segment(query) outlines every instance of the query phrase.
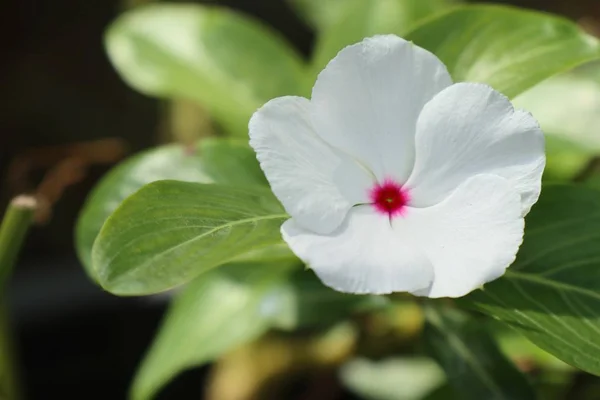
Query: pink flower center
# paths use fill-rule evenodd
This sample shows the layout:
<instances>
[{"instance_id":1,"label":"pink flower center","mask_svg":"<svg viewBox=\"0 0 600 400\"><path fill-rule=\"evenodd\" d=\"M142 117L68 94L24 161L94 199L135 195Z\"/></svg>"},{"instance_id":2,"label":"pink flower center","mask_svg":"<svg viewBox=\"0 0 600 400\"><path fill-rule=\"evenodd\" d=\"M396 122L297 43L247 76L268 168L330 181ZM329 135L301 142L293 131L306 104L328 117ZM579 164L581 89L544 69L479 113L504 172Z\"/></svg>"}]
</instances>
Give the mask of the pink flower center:
<instances>
[{"instance_id":1,"label":"pink flower center","mask_svg":"<svg viewBox=\"0 0 600 400\"><path fill-rule=\"evenodd\" d=\"M386 179L382 184L376 184L370 191L370 198L372 206L380 213L388 215L390 218L395 216L402 215L406 209L406 206L410 198L408 190L401 187L401 185L390 179Z\"/></svg>"}]
</instances>

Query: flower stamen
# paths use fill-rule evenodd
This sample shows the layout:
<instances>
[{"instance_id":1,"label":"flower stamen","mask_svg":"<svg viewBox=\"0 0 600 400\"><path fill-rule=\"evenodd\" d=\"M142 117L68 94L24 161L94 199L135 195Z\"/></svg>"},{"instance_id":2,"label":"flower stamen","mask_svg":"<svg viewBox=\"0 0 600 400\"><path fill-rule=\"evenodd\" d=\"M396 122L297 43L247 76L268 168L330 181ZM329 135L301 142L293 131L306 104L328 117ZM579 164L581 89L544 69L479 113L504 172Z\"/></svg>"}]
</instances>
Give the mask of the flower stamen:
<instances>
[{"instance_id":1,"label":"flower stamen","mask_svg":"<svg viewBox=\"0 0 600 400\"><path fill-rule=\"evenodd\" d=\"M371 203L375 210L382 214L388 215L390 218L401 215L406 211L406 206L410 198L408 191L395 181L387 178L382 184L377 184L372 188L370 190L369 195Z\"/></svg>"}]
</instances>

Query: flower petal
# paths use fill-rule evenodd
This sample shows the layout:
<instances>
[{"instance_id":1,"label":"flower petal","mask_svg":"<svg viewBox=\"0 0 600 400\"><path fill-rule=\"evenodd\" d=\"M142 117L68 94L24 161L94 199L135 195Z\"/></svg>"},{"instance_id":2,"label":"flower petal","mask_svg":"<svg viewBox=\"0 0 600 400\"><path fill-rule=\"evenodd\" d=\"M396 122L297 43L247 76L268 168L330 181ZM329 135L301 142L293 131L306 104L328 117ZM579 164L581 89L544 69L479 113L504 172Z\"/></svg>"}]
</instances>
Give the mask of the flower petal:
<instances>
[{"instance_id":1,"label":"flower petal","mask_svg":"<svg viewBox=\"0 0 600 400\"><path fill-rule=\"evenodd\" d=\"M465 181L447 198L435 206L424 208L408 208L405 220L400 218L393 221L394 229L404 229L413 232L414 237L433 264L435 278L430 288L413 293L430 297L460 297L503 275L506 269L514 260L522 240L524 228L524 220L521 214L521 199L508 180L495 175L478 175Z\"/></svg>"},{"instance_id":2,"label":"flower petal","mask_svg":"<svg viewBox=\"0 0 600 400\"><path fill-rule=\"evenodd\" d=\"M344 151L370 168L381 182L388 177L404 183L411 172L414 162L414 136L416 123L423 106L436 94L453 83L443 63L431 53L394 35L370 37L357 44L346 47L334 58L320 74L313 89L312 96L314 124L318 134L335 147Z\"/></svg>"},{"instance_id":3,"label":"flower petal","mask_svg":"<svg viewBox=\"0 0 600 400\"><path fill-rule=\"evenodd\" d=\"M476 175L488 173L505 177L521 196L522 206L522 215L526 215L539 196L541 188L541 178L545 163L543 134L536 120L526 111L515 110L507 98L487 85L467 83L458 83L442 91L425 106L417 123L415 167L406 185L411 189L412 204L421 208L439 203L465 180Z\"/></svg>"},{"instance_id":4,"label":"flower petal","mask_svg":"<svg viewBox=\"0 0 600 400\"><path fill-rule=\"evenodd\" d=\"M330 233L341 224L350 208L357 203L364 203L368 201L368 190L374 181L366 170L346 155L335 150L316 135L310 120L311 104L309 100L299 97L282 97L271 100L254 114L249 124L250 144L256 151L257 157L274 193L282 203L288 213L303 227L318 233Z\"/></svg>"},{"instance_id":5,"label":"flower petal","mask_svg":"<svg viewBox=\"0 0 600 400\"><path fill-rule=\"evenodd\" d=\"M416 291L429 287L433 279L433 272L431 263L412 242L411 233L405 230L393 230L387 216L380 215L369 206L359 206L351 210L343 224L335 231L329 235L319 235L303 229L292 218L282 225L282 235L295 254L309 265L325 284L339 291L353 293L364 293L383 294L400 291Z\"/></svg>"}]
</instances>

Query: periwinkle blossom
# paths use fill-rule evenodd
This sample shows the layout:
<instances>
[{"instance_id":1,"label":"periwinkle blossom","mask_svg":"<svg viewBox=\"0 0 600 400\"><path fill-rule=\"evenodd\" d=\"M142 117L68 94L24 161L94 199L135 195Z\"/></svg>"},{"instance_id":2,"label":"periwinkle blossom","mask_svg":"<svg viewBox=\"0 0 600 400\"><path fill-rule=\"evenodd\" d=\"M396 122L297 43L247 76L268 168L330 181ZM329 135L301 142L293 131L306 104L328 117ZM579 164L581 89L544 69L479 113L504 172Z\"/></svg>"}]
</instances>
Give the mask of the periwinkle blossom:
<instances>
[{"instance_id":1,"label":"periwinkle blossom","mask_svg":"<svg viewBox=\"0 0 600 400\"><path fill-rule=\"evenodd\" d=\"M536 120L527 112L514 109L507 98L487 85L471 83L453 83L445 65L433 54L395 35L374 36L342 50L319 75L310 99L289 96L273 99L256 112L250 122L250 140L273 191L291 217L281 227L282 236L294 253L312 269L326 285L343 292L383 294L394 292L406 292L429 297L455 297L462 296L501 276L514 260L523 237L524 217L539 197L545 160L543 135Z\"/></svg>"}]
</instances>

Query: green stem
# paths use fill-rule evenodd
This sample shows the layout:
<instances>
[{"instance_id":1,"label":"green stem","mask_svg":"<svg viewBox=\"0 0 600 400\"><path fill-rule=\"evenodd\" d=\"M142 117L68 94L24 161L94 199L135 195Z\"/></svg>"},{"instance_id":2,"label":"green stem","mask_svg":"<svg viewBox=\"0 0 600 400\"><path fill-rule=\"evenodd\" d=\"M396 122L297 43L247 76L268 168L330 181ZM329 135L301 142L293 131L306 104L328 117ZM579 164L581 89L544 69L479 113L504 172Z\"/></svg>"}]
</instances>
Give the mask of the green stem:
<instances>
[{"instance_id":1,"label":"green stem","mask_svg":"<svg viewBox=\"0 0 600 400\"><path fill-rule=\"evenodd\" d=\"M0 226L0 399L15 400L19 398L15 364L13 354L13 347L11 337L4 291L27 232L32 222L37 205L35 198L28 196L19 196L11 201Z\"/></svg>"},{"instance_id":2,"label":"green stem","mask_svg":"<svg viewBox=\"0 0 600 400\"><path fill-rule=\"evenodd\" d=\"M19 196L11 201L0 226L0 293L2 293L11 274L15 262L25 237L33 219L37 204L35 198L28 196Z\"/></svg>"}]
</instances>

